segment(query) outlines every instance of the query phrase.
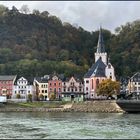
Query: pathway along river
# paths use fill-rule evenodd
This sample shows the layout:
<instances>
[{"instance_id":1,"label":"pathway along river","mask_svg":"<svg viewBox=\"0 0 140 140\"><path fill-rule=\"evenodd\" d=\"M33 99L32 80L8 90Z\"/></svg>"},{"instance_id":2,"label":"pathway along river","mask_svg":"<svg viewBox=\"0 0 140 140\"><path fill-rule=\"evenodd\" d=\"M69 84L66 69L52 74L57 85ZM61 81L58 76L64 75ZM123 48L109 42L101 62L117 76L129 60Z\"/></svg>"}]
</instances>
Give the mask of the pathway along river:
<instances>
[{"instance_id":1,"label":"pathway along river","mask_svg":"<svg viewBox=\"0 0 140 140\"><path fill-rule=\"evenodd\" d=\"M34 113L28 112L18 112L16 113L12 112L9 112L5 113L0 113L0 138L11 138L16 139L22 138L43 139L51 139L55 138L62 139L70 139L74 138L85 139L104 138L108 139L117 138L125 138L129 139L131 138L136 139L140 138L140 114L133 114L111 113L82 113L74 112L76 113L64 112L32 112Z\"/></svg>"}]
</instances>

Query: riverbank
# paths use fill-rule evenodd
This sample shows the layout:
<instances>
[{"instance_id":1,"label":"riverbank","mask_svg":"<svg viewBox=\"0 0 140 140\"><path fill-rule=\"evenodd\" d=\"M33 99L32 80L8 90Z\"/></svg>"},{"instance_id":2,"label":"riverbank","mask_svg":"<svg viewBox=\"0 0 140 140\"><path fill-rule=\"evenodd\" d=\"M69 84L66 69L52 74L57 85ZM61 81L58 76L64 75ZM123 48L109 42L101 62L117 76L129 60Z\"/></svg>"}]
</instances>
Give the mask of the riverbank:
<instances>
[{"instance_id":1,"label":"riverbank","mask_svg":"<svg viewBox=\"0 0 140 140\"><path fill-rule=\"evenodd\" d=\"M85 112L102 113L121 113L125 112L116 104L116 101L112 100L106 100L102 101L88 101L76 103L67 102L69 103L63 102L42 102L24 103L8 103L5 105L0 105L0 112L38 112L36 111L45 112Z\"/></svg>"}]
</instances>

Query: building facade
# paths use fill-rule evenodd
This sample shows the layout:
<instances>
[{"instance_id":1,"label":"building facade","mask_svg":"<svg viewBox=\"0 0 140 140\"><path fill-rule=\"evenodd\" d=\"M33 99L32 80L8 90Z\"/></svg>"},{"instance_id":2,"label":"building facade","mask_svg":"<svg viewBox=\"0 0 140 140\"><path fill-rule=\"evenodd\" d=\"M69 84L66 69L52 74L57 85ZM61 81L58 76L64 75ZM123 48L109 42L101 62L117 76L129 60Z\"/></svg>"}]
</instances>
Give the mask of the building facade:
<instances>
[{"instance_id":1,"label":"building facade","mask_svg":"<svg viewBox=\"0 0 140 140\"><path fill-rule=\"evenodd\" d=\"M140 94L140 72L138 72L134 74L129 80L128 84L127 89L129 93L135 93Z\"/></svg>"},{"instance_id":2,"label":"building facade","mask_svg":"<svg viewBox=\"0 0 140 140\"><path fill-rule=\"evenodd\" d=\"M48 85L49 75L45 75L44 77L35 77L34 79L34 83L33 84L36 90L36 100L47 100L45 101L49 100L49 94Z\"/></svg>"},{"instance_id":3,"label":"building facade","mask_svg":"<svg viewBox=\"0 0 140 140\"><path fill-rule=\"evenodd\" d=\"M9 100L12 96L14 83L16 79L16 75L0 75L0 95L6 95Z\"/></svg>"},{"instance_id":4,"label":"building facade","mask_svg":"<svg viewBox=\"0 0 140 140\"><path fill-rule=\"evenodd\" d=\"M82 82L82 81L77 78L74 78L73 75L70 79L66 79L66 81L63 81L62 86L62 99L66 101L83 101L84 99L84 86Z\"/></svg>"},{"instance_id":5,"label":"building facade","mask_svg":"<svg viewBox=\"0 0 140 140\"><path fill-rule=\"evenodd\" d=\"M115 75L114 67L112 66L105 50L104 42L103 39L102 30L100 27L99 36L97 47L97 49L95 53L95 62L84 76L84 89L85 97L89 99L93 98L97 99L95 98L102 98L98 96L97 97L96 90L97 88L99 83L106 79L110 79L109 78L113 81L115 81L116 80Z\"/></svg>"},{"instance_id":6,"label":"building facade","mask_svg":"<svg viewBox=\"0 0 140 140\"><path fill-rule=\"evenodd\" d=\"M18 98L28 100L29 96L30 93L32 96L32 100L34 98L35 90L35 86L34 88L33 84L29 83L27 79L23 77L20 78L16 80L18 81L15 81L15 83L13 87L13 93L12 98L14 99Z\"/></svg>"},{"instance_id":7,"label":"building facade","mask_svg":"<svg viewBox=\"0 0 140 140\"><path fill-rule=\"evenodd\" d=\"M60 75L52 74L54 75L50 76L50 78L48 82L48 88L50 97L53 92L55 94L57 99L60 99L61 98L62 86L62 81L60 77L58 76Z\"/></svg>"}]
</instances>

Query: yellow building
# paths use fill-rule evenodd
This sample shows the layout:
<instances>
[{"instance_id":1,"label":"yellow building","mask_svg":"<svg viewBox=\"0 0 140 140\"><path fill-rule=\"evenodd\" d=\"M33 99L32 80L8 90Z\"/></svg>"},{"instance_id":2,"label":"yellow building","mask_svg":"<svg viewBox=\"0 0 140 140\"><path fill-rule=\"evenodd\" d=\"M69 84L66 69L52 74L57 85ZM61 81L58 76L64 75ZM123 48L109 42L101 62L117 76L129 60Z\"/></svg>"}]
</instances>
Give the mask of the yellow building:
<instances>
[{"instance_id":1,"label":"yellow building","mask_svg":"<svg viewBox=\"0 0 140 140\"><path fill-rule=\"evenodd\" d=\"M48 75L43 76L45 77L38 77L34 78L34 85L36 89L36 95L39 100L49 100L48 84L49 75L48 77Z\"/></svg>"}]
</instances>

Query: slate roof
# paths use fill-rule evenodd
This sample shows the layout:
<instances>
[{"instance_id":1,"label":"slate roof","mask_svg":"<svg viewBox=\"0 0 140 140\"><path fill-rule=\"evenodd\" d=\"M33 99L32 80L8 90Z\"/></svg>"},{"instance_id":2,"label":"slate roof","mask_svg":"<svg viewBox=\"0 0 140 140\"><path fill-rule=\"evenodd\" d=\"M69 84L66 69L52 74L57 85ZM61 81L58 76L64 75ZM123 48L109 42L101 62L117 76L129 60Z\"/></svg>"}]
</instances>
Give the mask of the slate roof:
<instances>
[{"instance_id":1,"label":"slate roof","mask_svg":"<svg viewBox=\"0 0 140 140\"><path fill-rule=\"evenodd\" d=\"M1 81L14 80L16 77L16 75L0 75L0 79Z\"/></svg>"},{"instance_id":2,"label":"slate roof","mask_svg":"<svg viewBox=\"0 0 140 140\"><path fill-rule=\"evenodd\" d=\"M22 77L26 79L28 81L28 85L33 85L34 77L30 77L20 76L21 77L17 76L15 81L14 84L16 85L18 80Z\"/></svg>"},{"instance_id":3,"label":"slate roof","mask_svg":"<svg viewBox=\"0 0 140 140\"><path fill-rule=\"evenodd\" d=\"M49 79L44 77L35 77L34 79L38 81L40 83L47 83Z\"/></svg>"},{"instance_id":4,"label":"slate roof","mask_svg":"<svg viewBox=\"0 0 140 140\"><path fill-rule=\"evenodd\" d=\"M98 77L106 77L105 74L105 70L106 66L102 61L100 57L95 63L96 64L93 64L91 68L89 70L84 76L84 78L90 78L91 76Z\"/></svg>"},{"instance_id":5,"label":"slate roof","mask_svg":"<svg viewBox=\"0 0 140 140\"><path fill-rule=\"evenodd\" d=\"M134 82L140 82L140 72L135 73L131 78L131 81Z\"/></svg>"},{"instance_id":6,"label":"slate roof","mask_svg":"<svg viewBox=\"0 0 140 140\"><path fill-rule=\"evenodd\" d=\"M104 40L103 39L102 30L100 26L99 37L97 47L97 51L95 52L100 53L105 53Z\"/></svg>"}]
</instances>

